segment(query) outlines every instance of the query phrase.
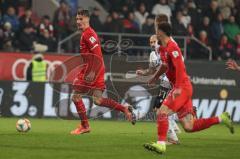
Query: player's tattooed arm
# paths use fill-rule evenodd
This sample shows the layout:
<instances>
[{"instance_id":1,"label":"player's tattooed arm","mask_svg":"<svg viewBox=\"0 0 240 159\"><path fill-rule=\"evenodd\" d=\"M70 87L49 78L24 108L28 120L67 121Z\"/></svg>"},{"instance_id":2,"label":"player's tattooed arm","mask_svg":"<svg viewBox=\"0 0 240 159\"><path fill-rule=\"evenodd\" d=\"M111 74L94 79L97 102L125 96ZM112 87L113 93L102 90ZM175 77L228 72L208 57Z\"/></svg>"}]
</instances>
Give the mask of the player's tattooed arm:
<instances>
[{"instance_id":1,"label":"player's tattooed arm","mask_svg":"<svg viewBox=\"0 0 240 159\"><path fill-rule=\"evenodd\" d=\"M142 69L136 70L136 74L139 76L147 76L152 75L156 72L156 68L154 67L150 67L147 69Z\"/></svg>"},{"instance_id":2,"label":"player's tattooed arm","mask_svg":"<svg viewBox=\"0 0 240 159\"><path fill-rule=\"evenodd\" d=\"M166 63L163 62L160 66L159 68L154 75L155 78L159 79L160 76L164 74L167 70L168 67Z\"/></svg>"},{"instance_id":3,"label":"player's tattooed arm","mask_svg":"<svg viewBox=\"0 0 240 159\"><path fill-rule=\"evenodd\" d=\"M161 75L162 75L167 71L168 67L166 63L164 61L160 66L159 68L153 76L148 82L149 86L150 85L154 83L158 80Z\"/></svg>"},{"instance_id":4,"label":"player's tattooed arm","mask_svg":"<svg viewBox=\"0 0 240 159\"><path fill-rule=\"evenodd\" d=\"M231 59L226 62L227 69L235 70L240 72L240 67L236 62L235 60L231 60Z\"/></svg>"}]
</instances>

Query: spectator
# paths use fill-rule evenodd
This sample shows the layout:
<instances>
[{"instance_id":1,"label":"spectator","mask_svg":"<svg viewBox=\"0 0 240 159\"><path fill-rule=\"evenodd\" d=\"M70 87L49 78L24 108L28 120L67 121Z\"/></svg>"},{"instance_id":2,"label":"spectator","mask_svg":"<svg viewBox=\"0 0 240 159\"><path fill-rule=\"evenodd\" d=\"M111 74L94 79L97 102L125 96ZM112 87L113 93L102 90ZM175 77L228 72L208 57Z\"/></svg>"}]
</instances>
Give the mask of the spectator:
<instances>
[{"instance_id":1,"label":"spectator","mask_svg":"<svg viewBox=\"0 0 240 159\"><path fill-rule=\"evenodd\" d=\"M3 18L2 11L0 8L0 26L1 26L3 22Z\"/></svg>"},{"instance_id":2,"label":"spectator","mask_svg":"<svg viewBox=\"0 0 240 159\"><path fill-rule=\"evenodd\" d=\"M173 12L175 10L179 7L175 5L177 5L176 2L178 1L174 0L167 0L168 4L168 5Z\"/></svg>"},{"instance_id":3,"label":"spectator","mask_svg":"<svg viewBox=\"0 0 240 159\"><path fill-rule=\"evenodd\" d=\"M184 19L183 15L181 11L178 11L176 17L177 19L173 21L173 26L172 24L173 28L173 35L180 35L184 36L187 35L187 30L184 25L183 23L183 19Z\"/></svg>"},{"instance_id":4,"label":"spectator","mask_svg":"<svg viewBox=\"0 0 240 159\"><path fill-rule=\"evenodd\" d=\"M181 20L183 25L184 25L185 28L187 28L191 21L191 18L189 14L188 13L188 8L184 8L182 12L182 20Z\"/></svg>"},{"instance_id":5,"label":"spectator","mask_svg":"<svg viewBox=\"0 0 240 159\"><path fill-rule=\"evenodd\" d=\"M240 26L240 6L239 8L236 12L235 18L238 25ZM239 4L240 2L240 0L239 0Z\"/></svg>"},{"instance_id":6,"label":"spectator","mask_svg":"<svg viewBox=\"0 0 240 159\"><path fill-rule=\"evenodd\" d=\"M45 45L47 46L47 50L45 51L50 52L55 52L56 50L57 45L55 39L52 37L47 29L45 29L40 37L38 41L39 44Z\"/></svg>"},{"instance_id":7,"label":"spectator","mask_svg":"<svg viewBox=\"0 0 240 159\"><path fill-rule=\"evenodd\" d=\"M208 35L206 31L200 31L199 34L199 41L206 46L210 47L209 46L209 42Z\"/></svg>"},{"instance_id":8,"label":"spectator","mask_svg":"<svg viewBox=\"0 0 240 159\"><path fill-rule=\"evenodd\" d=\"M232 44L228 41L228 37L226 35L222 35L220 41L220 43L218 49L218 58L216 59L221 60L226 60L230 58L233 58L234 57L233 53L234 49Z\"/></svg>"},{"instance_id":9,"label":"spectator","mask_svg":"<svg viewBox=\"0 0 240 159\"><path fill-rule=\"evenodd\" d=\"M128 6L128 8L129 12L133 12L133 11L135 8L136 4L136 0L124 0L126 1L122 0L124 1L124 5Z\"/></svg>"},{"instance_id":10,"label":"spectator","mask_svg":"<svg viewBox=\"0 0 240 159\"><path fill-rule=\"evenodd\" d=\"M15 51L12 40L10 39L5 39L4 43L3 41L3 46L2 50L6 52L14 52Z\"/></svg>"},{"instance_id":11,"label":"spectator","mask_svg":"<svg viewBox=\"0 0 240 159\"><path fill-rule=\"evenodd\" d=\"M6 22L3 27L2 34L1 36L0 34L0 37L2 40L1 39L2 43L2 48L4 51L8 51L9 52L14 51L14 46L13 48L15 37L15 33L13 32L11 24L8 22Z\"/></svg>"},{"instance_id":12,"label":"spectator","mask_svg":"<svg viewBox=\"0 0 240 159\"><path fill-rule=\"evenodd\" d=\"M60 3L60 7L56 10L54 14L53 23L55 27L57 34L57 36L58 40L59 40L67 36L69 32L69 28L70 28L69 24L71 24L71 13L68 5L66 1L65 0L61 0Z\"/></svg>"},{"instance_id":13,"label":"spectator","mask_svg":"<svg viewBox=\"0 0 240 159\"><path fill-rule=\"evenodd\" d=\"M37 39L35 35L33 27L30 25L26 25L24 29L23 28L23 32L20 33L19 40L19 49L22 51L32 51L33 49L33 44Z\"/></svg>"},{"instance_id":14,"label":"spectator","mask_svg":"<svg viewBox=\"0 0 240 159\"><path fill-rule=\"evenodd\" d=\"M224 31L228 38L231 43L233 43L236 35L240 33L240 27L236 24L235 19L235 17L234 16L230 16L228 21L224 26Z\"/></svg>"},{"instance_id":15,"label":"spectator","mask_svg":"<svg viewBox=\"0 0 240 159\"><path fill-rule=\"evenodd\" d=\"M218 0L211 0L210 7L205 10L204 13L205 13L204 16L206 16L210 18L210 22L212 22L216 21L218 16L220 12L220 10L218 6Z\"/></svg>"},{"instance_id":16,"label":"spectator","mask_svg":"<svg viewBox=\"0 0 240 159\"><path fill-rule=\"evenodd\" d=\"M235 43L235 48L236 56L239 60L240 58L240 34L238 34L237 36L236 34Z\"/></svg>"},{"instance_id":17,"label":"spectator","mask_svg":"<svg viewBox=\"0 0 240 159\"><path fill-rule=\"evenodd\" d=\"M142 31L140 31L144 34L154 34L155 30L154 25L154 17L152 16L148 16L145 23L144 23L142 27Z\"/></svg>"},{"instance_id":18,"label":"spectator","mask_svg":"<svg viewBox=\"0 0 240 159\"><path fill-rule=\"evenodd\" d=\"M199 41L207 47L211 49L209 40L208 35L206 31L200 31L199 36ZM199 49L197 52L199 52L200 56L199 57L201 58L208 57L209 53L209 50L205 49L207 48L199 47L195 47Z\"/></svg>"},{"instance_id":19,"label":"spectator","mask_svg":"<svg viewBox=\"0 0 240 159\"><path fill-rule=\"evenodd\" d=\"M140 4L137 11L134 12L135 18L135 19L138 23L140 27L141 30L142 26L146 21L146 19L149 14L146 10L145 4L144 3L140 3Z\"/></svg>"},{"instance_id":20,"label":"spectator","mask_svg":"<svg viewBox=\"0 0 240 159\"><path fill-rule=\"evenodd\" d=\"M13 31L15 32L19 30L19 25L20 25L18 17L16 16L15 9L13 7L9 7L7 10L7 15L6 13L3 17L3 22L6 23L4 22L9 22L11 24L12 28Z\"/></svg>"},{"instance_id":21,"label":"spectator","mask_svg":"<svg viewBox=\"0 0 240 159\"><path fill-rule=\"evenodd\" d=\"M128 13L130 12L128 5L124 4L121 9L120 13L119 14L120 19L123 19L128 17Z\"/></svg>"},{"instance_id":22,"label":"spectator","mask_svg":"<svg viewBox=\"0 0 240 159\"><path fill-rule=\"evenodd\" d=\"M128 17L124 19L123 18L123 23L124 31L127 33L139 33L139 28L138 23L134 20L135 18L133 12L129 12Z\"/></svg>"},{"instance_id":23,"label":"spectator","mask_svg":"<svg viewBox=\"0 0 240 159\"><path fill-rule=\"evenodd\" d=\"M26 79L29 81L38 82L43 82L47 81L47 66L48 68L46 61L45 62L44 58L42 54L36 54L35 56L34 54L32 61L29 65L27 69L27 75Z\"/></svg>"},{"instance_id":24,"label":"spectator","mask_svg":"<svg viewBox=\"0 0 240 159\"><path fill-rule=\"evenodd\" d=\"M197 0L195 0L193 1L197 4L195 5L200 9L198 10L206 11L209 7L211 3L211 0L199 0L201 1Z\"/></svg>"},{"instance_id":25,"label":"spectator","mask_svg":"<svg viewBox=\"0 0 240 159\"><path fill-rule=\"evenodd\" d=\"M187 35L191 37L194 37L195 35L194 28L192 24L189 24L187 28Z\"/></svg>"},{"instance_id":26,"label":"spectator","mask_svg":"<svg viewBox=\"0 0 240 159\"><path fill-rule=\"evenodd\" d=\"M187 52L188 50L189 56L189 58L194 59L207 59L209 56L209 50L203 47L198 43L195 41L189 41L191 42L187 45L189 46ZM200 31L199 36L199 41L206 46L209 47L209 43L208 36L206 31Z\"/></svg>"},{"instance_id":27,"label":"spectator","mask_svg":"<svg viewBox=\"0 0 240 159\"><path fill-rule=\"evenodd\" d=\"M41 22L39 26L39 31L40 35L43 35L45 30L47 30L50 36L50 37L54 37L54 27L50 20L50 17L48 15L44 15L42 18Z\"/></svg>"},{"instance_id":28,"label":"spectator","mask_svg":"<svg viewBox=\"0 0 240 159\"><path fill-rule=\"evenodd\" d=\"M223 19L222 15L220 12L217 16L217 20L214 21L211 26L211 29L210 29L212 41L216 42L215 43L216 46L219 42L219 38L220 40L221 36L224 32L223 21L222 23Z\"/></svg>"},{"instance_id":29,"label":"spectator","mask_svg":"<svg viewBox=\"0 0 240 159\"><path fill-rule=\"evenodd\" d=\"M3 47L3 30L0 24L0 51Z\"/></svg>"},{"instance_id":30,"label":"spectator","mask_svg":"<svg viewBox=\"0 0 240 159\"><path fill-rule=\"evenodd\" d=\"M103 28L104 30L102 31L107 32L114 32L113 27L114 29L114 25L112 20L112 16L110 15L109 14L106 18L106 20L104 24L103 23ZM119 39L117 37L109 36L105 35L107 36L103 36L104 41L111 40L115 40L116 41Z\"/></svg>"},{"instance_id":31,"label":"spectator","mask_svg":"<svg viewBox=\"0 0 240 159\"><path fill-rule=\"evenodd\" d=\"M95 7L92 14L90 18L90 26L95 30L99 32L103 31L103 27L102 23L99 18L99 17L101 13L99 9L100 8Z\"/></svg>"},{"instance_id":32,"label":"spectator","mask_svg":"<svg viewBox=\"0 0 240 159\"><path fill-rule=\"evenodd\" d=\"M206 31L209 36L209 39L213 39L211 37L210 25L210 21L209 17L205 16L204 18L203 16L202 23L200 23L200 26L198 28L198 32L202 31L202 30Z\"/></svg>"},{"instance_id":33,"label":"spectator","mask_svg":"<svg viewBox=\"0 0 240 159\"><path fill-rule=\"evenodd\" d=\"M198 30L197 27L198 27L200 22L199 21L200 15L197 9L196 5L193 0L188 0L187 4L188 14L190 15L191 19L191 23L196 30Z\"/></svg>"},{"instance_id":34,"label":"spectator","mask_svg":"<svg viewBox=\"0 0 240 159\"><path fill-rule=\"evenodd\" d=\"M232 11L235 5L233 0L218 0L218 4L219 4L220 11L223 15L223 19L226 20L224 19L228 19L231 14Z\"/></svg>"},{"instance_id":35,"label":"spectator","mask_svg":"<svg viewBox=\"0 0 240 159\"><path fill-rule=\"evenodd\" d=\"M159 3L158 3L154 6L152 10L152 14L155 15L163 14L167 15L169 21L169 23L172 15L172 12L170 8L167 3L167 0L159 0Z\"/></svg>"},{"instance_id":36,"label":"spectator","mask_svg":"<svg viewBox=\"0 0 240 159\"><path fill-rule=\"evenodd\" d=\"M103 26L104 30L104 32L114 32L113 28L114 24L113 26L112 16L110 15L108 15L105 22Z\"/></svg>"},{"instance_id":37,"label":"spectator","mask_svg":"<svg viewBox=\"0 0 240 159\"><path fill-rule=\"evenodd\" d=\"M119 33L123 32L123 26L122 22L119 17L119 14L115 11L113 11L112 14L112 19L113 29L112 27L113 32Z\"/></svg>"},{"instance_id":38,"label":"spectator","mask_svg":"<svg viewBox=\"0 0 240 159\"><path fill-rule=\"evenodd\" d=\"M20 17L19 22L20 20L20 30L24 30L22 29L25 28L26 25L30 25L34 26L34 25L31 18L32 14L32 10L30 9L26 9L24 15Z\"/></svg>"}]
</instances>

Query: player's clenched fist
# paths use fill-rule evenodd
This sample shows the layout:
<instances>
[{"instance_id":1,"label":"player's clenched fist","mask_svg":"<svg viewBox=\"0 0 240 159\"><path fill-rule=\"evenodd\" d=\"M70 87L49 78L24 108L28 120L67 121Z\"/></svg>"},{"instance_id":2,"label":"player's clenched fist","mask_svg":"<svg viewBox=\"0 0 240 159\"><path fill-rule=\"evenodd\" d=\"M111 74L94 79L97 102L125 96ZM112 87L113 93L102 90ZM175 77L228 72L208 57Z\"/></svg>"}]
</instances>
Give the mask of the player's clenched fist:
<instances>
[{"instance_id":1,"label":"player's clenched fist","mask_svg":"<svg viewBox=\"0 0 240 159\"><path fill-rule=\"evenodd\" d=\"M144 70L140 69L138 70L136 70L136 74L139 76L143 76L144 74Z\"/></svg>"},{"instance_id":2,"label":"player's clenched fist","mask_svg":"<svg viewBox=\"0 0 240 159\"><path fill-rule=\"evenodd\" d=\"M155 84L158 79L157 77L153 76L153 77L149 79L148 84L148 86L151 86Z\"/></svg>"}]
</instances>

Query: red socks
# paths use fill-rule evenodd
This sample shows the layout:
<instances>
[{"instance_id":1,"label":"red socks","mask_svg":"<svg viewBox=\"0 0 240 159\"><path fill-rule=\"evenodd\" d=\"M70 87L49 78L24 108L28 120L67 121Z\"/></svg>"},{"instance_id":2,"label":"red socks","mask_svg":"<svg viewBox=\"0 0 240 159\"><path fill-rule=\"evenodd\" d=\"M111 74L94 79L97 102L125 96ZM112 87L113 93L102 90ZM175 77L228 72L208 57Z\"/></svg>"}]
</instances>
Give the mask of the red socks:
<instances>
[{"instance_id":1,"label":"red socks","mask_svg":"<svg viewBox=\"0 0 240 159\"><path fill-rule=\"evenodd\" d=\"M78 114L81 120L81 125L85 127L89 127L88 119L86 114L86 110L84 104L82 100L78 100L80 101L74 102L74 103L76 107ZM118 103L111 99L107 98L102 98L100 105L103 106L114 109L118 111L125 112L125 107L122 105Z\"/></svg>"},{"instance_id":2,"label":"red socks","mask_svg":"<svg viewBox=\"0 0 240 159\"><path fill-rule=\"evenodd\" d=\"M82 100L83 99L80 100L76 102L74 102L75 105L79 116L81 120L81 125L84 127L89 127L88 119L86 113L86 109Z\"/></svg>"},{"instance_id":3,"label":"red socks","mask_svg":"<svg viewBox=\"0 0 240 159\"><path fill-rule=\"evenodd\" d=\"M157 123L158 137L158 141L166 141L166 140L168 129L169 124L168 126L169 123L168 120L168 116L165 114L158 114L157 117Z\"/></svg>"},{"instance_id":4,"label":"red socks","mask_svg":"<svg viewBox=\"0 0 240 159\"><path fill-rule=\"evenodd\" d=\"M100 105L106 107L114 109L118 111L124 112L125 111L125 107L122 105L111 99L107 98L102 98L101 101Z\"/></svg>"},{"instance_id":5,"label":"red socks","mask_svg":"<svg viewBox=\"0 0 240 159\"><path fill-rule=\"evenodd\" d=\"M200 119L196 119L194 122L193 129L189 132L194 132L206 129L212 126L213 125L218 124L220 122L218 117L211 117L213 118L209 118L203 119L205 118Z\"/></svg>"},{"instance_id":6,"label":"red socks","mask_svg":"<svg viewBox=\"0 0 240 159\"><path fill-rule=\"evenodd\" d=\"M167 134L168 128L168 116L165 114L158 114L157 117L157 121L158 137L158 141L166 141ZM212 126L212 125L219 124L220 122L218 117L211 117L213 118L201 119L196 119L194 122L192 130L188 132L195 132L203 130L208 128Z\"/></svg>"}]
</instances>

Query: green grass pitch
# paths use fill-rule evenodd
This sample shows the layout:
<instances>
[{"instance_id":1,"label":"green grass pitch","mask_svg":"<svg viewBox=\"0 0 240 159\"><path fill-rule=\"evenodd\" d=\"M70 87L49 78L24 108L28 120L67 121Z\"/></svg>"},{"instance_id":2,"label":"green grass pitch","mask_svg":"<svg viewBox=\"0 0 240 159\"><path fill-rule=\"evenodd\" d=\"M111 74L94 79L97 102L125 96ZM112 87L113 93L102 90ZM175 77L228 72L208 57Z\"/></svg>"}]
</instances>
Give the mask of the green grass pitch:
<instances>
[{"instance_id":1,"label":"green grass pitch","mask_svg":"<svg viewBox=\"0 0 240 159\"><path fill-rule=\"evenodd\" d=\"M18 133L15 128L16 118L0 118L0 159L69 159L73 159L77 158L82 159L111 159L149 159L153 158L176 159L235 159L240 158L240 125L235 125L236 132L233 136L229 133L228 129L221 125L213 127L207 130L197 133L188 134L183 132L179 135L181 144L168 146L166 154L160 155L145 150L142 145L146 142L153 141L156 139L156 125L152 122L139 122L134 126L127 122L119 121L91 121L92 133L76 136L72 136L68 133L77 126L78 121L74 120L48 119L31 119L32 129L29 133Z\"/></svg>"}]
</instances>

